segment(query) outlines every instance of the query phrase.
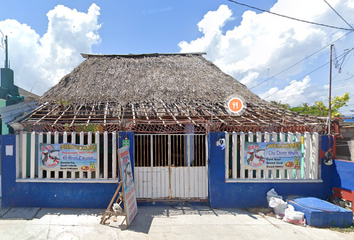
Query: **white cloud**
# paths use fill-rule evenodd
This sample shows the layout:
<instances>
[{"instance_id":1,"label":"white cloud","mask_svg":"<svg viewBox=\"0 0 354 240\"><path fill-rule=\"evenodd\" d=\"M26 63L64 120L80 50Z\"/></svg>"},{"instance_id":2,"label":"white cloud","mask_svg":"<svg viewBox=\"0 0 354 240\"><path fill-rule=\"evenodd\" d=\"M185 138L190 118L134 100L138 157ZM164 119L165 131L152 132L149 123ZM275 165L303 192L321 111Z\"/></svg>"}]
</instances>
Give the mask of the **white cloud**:
<instances>
[{"instance_id":1,"label":"white cloud","mask_svg":"<svg viewBox=\"0 0 354 240\"><path fill-rule=\"evenodd\" d=\"M282 103L287 103L291 105L298 105L302 103L306 103L310 100L306 98L307 97L301 95L303 94L305 89L309 88L311 84L310 85L311 77L307 76L301 81L292 80L289 85L282 89L278 89L277 87L272 88L268 91L259 95L261 98L269 100L269 101L274 100L278 101L280 98Z\"/></svg>"},{"instance_id":2,"label":"white cloud","mask_svg":"<svg viewBox=\"0 0 354 240\"><path fill-rule=\"evenodd\" d=\"M296 63L345 34L344 31L332 29L295 21L265 13L258 14L250 10L243 12L241 23L224 33L223 28L226 22L232 20L233 16L231 11L226 5L222 5L215 11L208 12L198 24L199 30L204 35L190 42L182 41L178 44L182 52L207 52L206 58L212 61L222 70L235 78L250 87L267 78L269 67L272 74L276 74ZM323 1L294 0L279 0L270 10L274 12L310 21L348 28L348 27ZM293 77L303 71L311 63L319 59L323 62L328 56L315 55L304 62L295 66L278 76L271 82L283 84L279 88L286 86ZM328 2L350 22L354 24L354 5L353 0L349 1L332 0ZM292 90L300 84L307 85L307 80L291 82L290 87L285 89ZM287 102L286 94L278 94L274 96L284 96L280 101ZM256 89L263 92L267 89L263 84ZM214 23L206 26L206 22ZM294 102L293 97L288 100Z\"/></svg>"},{"instance_id":3,"label":"white cloud","mask_svg":"<svg viewBox=\"0 0 354 240\"><path fill-rule=\"evenodd\" d=\"M11 67L15 73L15 84L25 89L31 90L33 86L33 93L41 94L60 80L64 75L68 73L82 61L81 52L90 53L92 45L100 43L100 37L97 31L102 27L98 22L99 11L100 9L94 2L89 8L87 13L79 12L75 9L70 9L64 6L59 5L47 13L48 21L48 28L46 33L42 37L38 34L29 26L22 24L15 20L6 20L0 22L0 28L5 35L8 35L9 45L9 56L11 63ZM0 57L1 63L5 59L2 53Z\"/></svg>"}]
</instances>

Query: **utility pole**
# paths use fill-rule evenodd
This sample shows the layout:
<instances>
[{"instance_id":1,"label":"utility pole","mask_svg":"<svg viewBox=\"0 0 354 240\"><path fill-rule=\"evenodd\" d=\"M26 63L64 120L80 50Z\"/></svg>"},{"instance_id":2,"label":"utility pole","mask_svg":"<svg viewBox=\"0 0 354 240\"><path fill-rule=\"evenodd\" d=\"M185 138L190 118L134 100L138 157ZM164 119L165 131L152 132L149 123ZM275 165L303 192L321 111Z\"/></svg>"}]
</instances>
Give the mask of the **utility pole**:
<instances>
[{"instance_id":1,"label":"utility pole","mask_svg":"<svg viewBox=\"0 0 354 240\"><path fill-rule=\"evenodd\" d=\"M332 58L333 46L335 45L331 44L330 47L330 64L329 81L329 116L328 131L329 136L331 132L331 96L332 80Z\"/></svg>"}]
</instances>

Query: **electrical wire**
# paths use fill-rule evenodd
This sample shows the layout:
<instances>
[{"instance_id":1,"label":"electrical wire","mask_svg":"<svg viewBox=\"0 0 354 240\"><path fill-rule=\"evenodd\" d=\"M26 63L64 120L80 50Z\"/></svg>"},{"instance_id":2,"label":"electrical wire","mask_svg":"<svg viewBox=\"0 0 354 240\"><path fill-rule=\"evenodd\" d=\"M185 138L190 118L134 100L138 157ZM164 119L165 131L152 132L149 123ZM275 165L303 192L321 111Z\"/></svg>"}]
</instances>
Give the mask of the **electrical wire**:
<instances>
[{"instance_id":1,"label":"electrical wire","mask_svg":"<svg viewBox=\"0 0 354 240\"><path fill-rule=\"evenodd\" d=\"M308 75L309 75L314 72L322 68L331 62L329 61L319 67L310 72L303 76L295 80L298 81L302 79ZM339 56L339 58L344 58L348 53L354 50L354 46L352 47L347 51ZM272 96L278 92L285 89L286 87L282 89L279 89L273 93L267 96L268 99L271 95ZM335 76L336 77L338 74ZM324 89L321 91L322 92ZM340 60L342 59L338 59ZM288 86L290 86L289 84Z\"/></svg>"},{"instance_id":2,"label":"electrical wire","mask_svg":"<svg viewBox=\"0 0 354 240\"><path fill-rule=\"evenodd\" d=\"M325 46L312 54L311 54L303 59L297 62L283 70L274 75L267 79L262 81L259 83L249 88L250 90L272 79L284 72L299 64L304 61L318 53L323 50L327 48L332 44L333 44L343 38L352 33L353 32L349 32L334 41L331 43Z\"/></svg>"},{"instance_id":3,"label":"electrical wire","mask_svg":"<svg viewBox=\"0 0 354 240\"><path fill-rule=\"evenodd\" d=\"M338 16L351 28L354 32L354 28L340 15L329 3L325 0L324 1Z\"/></svg>"},{"instance_id":4,"label":"electrical wire","mask_svg":"<svg viewBox=\"0 0 354 240\"><path fill-rule=\"evenodd\" d=\"M242 3L232 0L227 0L227 1L240 5L253 9L275 15L280 17L287 18L293 20L310 24L321 26L329 28L337 29L342 30L350 31L354 31L353 29L351 29L339 27L334 26L320 23L313 22L296 18L280 14L268 11L268 10L261 9L257 7L255 7Z\"/></svg>"},{"instance_id":5,"label":"electrical wire","mask_svg":"<svg viewBox=\"0 0 354 240\"><path fill-rule=\"evenodd\" d=\"M301 77L295 80L298 81L304 78L310 74L322 68L328 64L330 62L326 62L326 63L322 65L314 70ZM268 98L272 96L278 92L284 89L278 89L278 90L266 97ZM285 86L284 90L286 88ZM289 84L288 86L290 86Z\"/></svg>"}]
</instances>

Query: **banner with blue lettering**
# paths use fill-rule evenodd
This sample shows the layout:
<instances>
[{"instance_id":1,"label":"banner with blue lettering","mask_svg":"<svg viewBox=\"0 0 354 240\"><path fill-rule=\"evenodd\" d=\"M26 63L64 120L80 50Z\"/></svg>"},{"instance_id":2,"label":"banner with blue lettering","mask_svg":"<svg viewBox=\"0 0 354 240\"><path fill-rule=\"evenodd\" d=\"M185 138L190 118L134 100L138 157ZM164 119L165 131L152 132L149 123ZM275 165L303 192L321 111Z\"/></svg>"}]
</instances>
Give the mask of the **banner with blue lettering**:
<instances>
[{"instance_id":1,"label":"banner with blue lettering","mask_svg":"<svg viewBox=\"0 0 354 240\"><path fill-rule=\"evenodd\" d=\"M300 169L300 162L302 155L301 146L301 142L249 142L245 144L245 155L244 164L245 168L250 169L269 169L267 170L276 169Z\"/></svg>"},{"instance_id":2,"label":"banner with blue lettering","mask_svg":"<svg viewBox=\"0 0 354 240\"><path fill-rule=\"evenodd\" d=\"M97 163L97 144L82 145L66 143L62 144L42 144L41 142L40 147L39 162L41 170L58 171L66 170L71 171L95 171Z\"/></svg>"}]
</instances>

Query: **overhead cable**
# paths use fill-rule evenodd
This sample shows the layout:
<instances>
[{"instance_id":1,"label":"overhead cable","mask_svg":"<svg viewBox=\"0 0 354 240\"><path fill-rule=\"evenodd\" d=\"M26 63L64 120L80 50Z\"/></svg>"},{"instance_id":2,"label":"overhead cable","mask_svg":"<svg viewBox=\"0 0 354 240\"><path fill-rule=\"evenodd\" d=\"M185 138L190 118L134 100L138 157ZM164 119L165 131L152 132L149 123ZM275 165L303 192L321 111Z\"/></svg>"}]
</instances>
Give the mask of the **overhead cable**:
<instances>
[{"instance_id":1,"label":"overhead cable","mask_svg":"<svg viewBox=\"0 0 354 240\"><path fill-rule=\"evenodd\" d=\"M354 28L340 15L329 3L325 0L323 1L339 16L352 30L353 32L354 30Z\"/></svg>"},{"instance_id":2,"label":"overhead cable","mask_svg":"<svg viewBox=\"0 0 354 240\"><path fill-rule=\"evenodd\" d=\"M240 5L253 9L271 14L285 18L287 18L293 20L310 24L321 26L329 28L344 30L349 31L354 31L351 27L351 29L339 27L334 26L320 23L313 22L296 18L285 15L280 14L268 11L268 10L261 9L257 7L255 7L242 3L232 0L227 0L227 1Z\"/></svg>"},{"instance_id":3,"label":"overhead cable","mask_svg":"<svg viewBox=\"0 0 354 240\"><path fill-rule=\"evenodd\" d=\"M347 33L341 37L337 39L331 43L325 46L312 54L311 54L303 59L295 63L287 68L265 80L264 80L257 84L249 88L250 89L252 89L274 78L284 72L299 64L304 61L313 56L319 52L325 49L336 42L353 32L349 32Z\"/></svg>"}]
</instances>

